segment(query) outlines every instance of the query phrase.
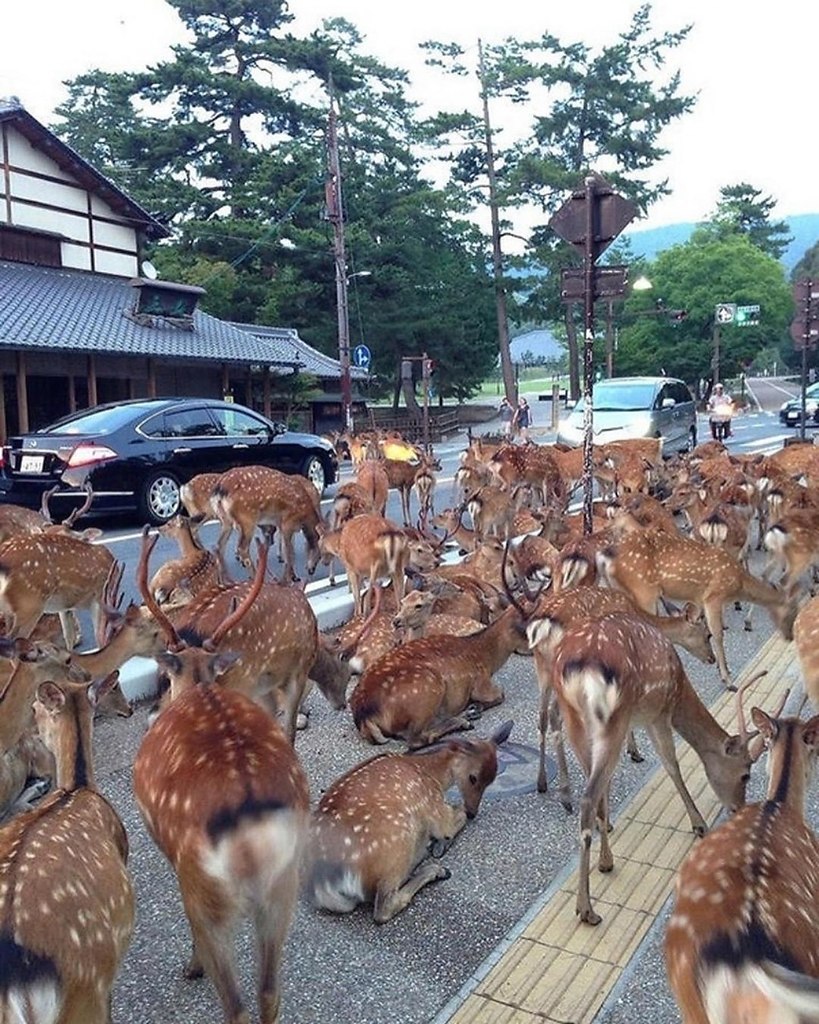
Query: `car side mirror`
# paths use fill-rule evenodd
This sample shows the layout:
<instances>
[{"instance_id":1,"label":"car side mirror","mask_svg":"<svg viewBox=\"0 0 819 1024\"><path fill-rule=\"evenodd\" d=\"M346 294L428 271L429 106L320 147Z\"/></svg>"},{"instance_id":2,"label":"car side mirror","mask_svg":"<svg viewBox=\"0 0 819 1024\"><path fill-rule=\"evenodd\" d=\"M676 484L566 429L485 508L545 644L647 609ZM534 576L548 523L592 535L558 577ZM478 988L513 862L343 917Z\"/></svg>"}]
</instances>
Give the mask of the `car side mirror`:
<instances>
[{"instance_id":1,"label":"car side mirror","mask_svg":"<svg viewBox=\"0 0 819 1024\"><path fill-rule=\"evenodd\" d=\"M274 437L287 432L287 425L280 421L274 422Z\"/></svg>"}]
</instances>

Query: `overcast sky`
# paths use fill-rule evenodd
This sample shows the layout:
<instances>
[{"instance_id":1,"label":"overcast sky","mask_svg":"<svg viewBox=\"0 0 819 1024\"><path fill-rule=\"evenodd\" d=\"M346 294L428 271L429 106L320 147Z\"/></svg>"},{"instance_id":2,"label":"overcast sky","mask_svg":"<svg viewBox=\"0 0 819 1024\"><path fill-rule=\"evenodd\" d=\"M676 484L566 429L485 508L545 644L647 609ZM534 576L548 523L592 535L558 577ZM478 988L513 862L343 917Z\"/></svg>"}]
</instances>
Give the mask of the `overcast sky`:
<instances>
[{"instance_id":1,"label":"overcast sky","mask_svg":"<svg viewBox=\"0 0 819 1024\"><path fill-rule=\"evenodd\" d=\"M780 0L772 5L743 5L727 0L658 0L652 5L652 23L657 30L675 30L690 22L694 26L688 40L672 54L670 68L681 70L683 90L700 95L695 110L665 132L660 141L669 152L656 177L667 177L673 194L653 207L647 219L632 226L641 228L702 219L714 209L721 187L746 181L776 201L776 217L819 211L817 193L817 91L813 74L819 45L819 5L813 0ZM296 34L307 33L325 17L344 16L364 34L366 50L387 64L408 69L412 80L411 96L434 109L447 105L441 78L424 68L417 44L427 39L454 40L474 51L478 37L490 45L511 36L529 40L549 31L564 43L583 41L594 47L610 43L629 26L639 3L628 0L469 0L411 0L403 5L377 0L292 0ZM2 4L3 53L0 59L0 95L16 95L36 118L48 124L65 94L62 82L96 66L109 71L138 69L169 56L169 44L184 39L174 8L160 0L6 0Z\"/></svg>"}]
</instances>

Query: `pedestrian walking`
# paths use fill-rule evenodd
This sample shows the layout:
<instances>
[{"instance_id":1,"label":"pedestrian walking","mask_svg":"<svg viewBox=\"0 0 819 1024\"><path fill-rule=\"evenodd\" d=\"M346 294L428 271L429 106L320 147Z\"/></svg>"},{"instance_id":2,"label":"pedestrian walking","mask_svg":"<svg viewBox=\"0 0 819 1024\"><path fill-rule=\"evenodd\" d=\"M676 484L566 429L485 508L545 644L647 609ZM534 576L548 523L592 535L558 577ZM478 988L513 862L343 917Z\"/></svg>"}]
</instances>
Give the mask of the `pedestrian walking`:
<instances>
[{"instance_id":1,"label":"pedestrian walking","mask_svg":"<svg viewBox=\"0 0 819 1024\"><path fill-rule=\"evenodd\" d=\"M505 396L500 403L499 412L502 424L502 428L503 434L507 439L511 438L512 430L512 424L514 413L513 408Z\"/></svg>"},{"instance_id":2,"label":"pedestrian walking","mask_svg":"<svg viewBox=\"0 0 819 1024\"><path fill-rule=\"evenodd\" d=\"M531 409L526 399L521 397L518 403L518 407L515 412L513 420L513 426L521 438L524 444L529 442L529 430L531 423Z\"/></svg>"}]
</instances>

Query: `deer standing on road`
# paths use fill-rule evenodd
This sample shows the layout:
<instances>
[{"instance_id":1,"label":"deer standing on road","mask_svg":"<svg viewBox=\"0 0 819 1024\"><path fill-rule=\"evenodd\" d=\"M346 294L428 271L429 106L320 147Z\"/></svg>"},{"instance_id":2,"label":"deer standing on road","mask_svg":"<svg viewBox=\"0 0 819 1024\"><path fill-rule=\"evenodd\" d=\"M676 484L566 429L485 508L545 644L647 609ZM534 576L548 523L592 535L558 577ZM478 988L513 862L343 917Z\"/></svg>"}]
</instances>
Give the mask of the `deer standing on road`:
<instances>
[{"instance_id":1,"label":"deer standing on road","mask_svg":"<svg viewBox=\"0 0 819 1024\"><path fill-rule=\"evenodd\" d=\"M565 631L554 659L551 682L558 699L566 733L588 780L580 808L581 851L576 912L582 921L596 926L601 919L592 906L589 888L591 841L596 818L600 835L599 871L612 871L613 859L609 843L609 785L629 729L641 725L646 729L658 755L684 803L695 834L703 836L707 827L683 780L676 757L673 732L678 732L698 753L715 794L729 810L735 810L744 803L751 762L747 748L747 735L729 736L713 718L690 683L672 643L653 626L634 613L614 613L599 619L582 621Z\"/></svg>"},{"instance_id":2,"label":"deer standing on road","mask_svg":"<svg viewBox=\"0 0 819 1024\"><path fill-rule=\"evenodd\" d=\"M804 817L807 782L819 745L819 715L806 722L770 715L754 707L751 716L769 752L766 800L745 807L699 842L684 860L677 877L675 906L665 934L665 956L670 984L685 1024L716 1024L727 1021L760 1024L798 1024L819 1019L819 929L815 918L819 899L819 842Z\"/></svg>"},{"instance_id":3,"label":"deer standing on road","mask_svg":"<svg viewBox=\"0 0 819 1024\"><path fill-rule=\"evenodd\" d=\"M331 557L338 557L344 566L355 605L354 615L368 614L371 606L372 591L378 579L387 575L391 580L396 601L400 601L404 593L404 571L409 559L409 541L405 533L384 517L374 514L357 516L343 524L340 530L326 532L322 535L320 545L324 558L329 561ZM362 598L361 583L364 577L370 579L366 595Z\"/></svg>"},{"instance_id":4,"label":"deer standing on road","mask_svg":"<svg viewBox=\"0 0 819 1024\"><path fill-rule=\"evenodd\" d=\"M217 637L199 647L185 646L167 622L170 649L157 659L170 678L171 700L145 735L134 762L134 793L147 829L176 872L193 939L193 953L186 971L188 978L208 974L222 1002L226 1024L244 1024L249 1019L235 974L233 947L235 924L247 914L254 920L259 953L259 999L261 1024L277 1024L280 1005L280 971L283 949L297 897L300 854L309 810L308 782L288 736L269 712L245 695L221 685L220 678L240 660L240 653L220 648ZM264 574L266 554L260 554L254 585L221 625L225 635L238 626L255 602Z\"/></svg>"},{"instance_id":5,"label":"deer standing on road","mask_svg":"<svg viewBox=\"0 0 819 1024\"><path fill-rule=\"evenodd\" d=\"M127 869L128 843L123 825L110 803L96 790L93 767L92 722L94 704L115 677L88 686L62 687L47 681L38 686L35 710L39 730L55 757L57 790L29 812L13 819L0 830L0 876L3 896L0 907L0 1021L58 1021L62 1024L107 1024L110 1020L111 988L131 937L134 921L134 897Z\"/></svg>"},{"instance_id":6,"label":"deer standing on road","mask_svg":"<svg viewBox=\"0 0 819 1024\"><path fill-rule=\"evenodd\" d=\"M335 913L350 913L360 902L372 902L375 923L385 923L404 910L422 887L451 875L439 859L468 821L476 816L484 792L497 775L497 747L507 740L513 725L509 721L488 739L449 739L416 754L384 754L356 766L331 785L324 794L312 818L309 891L316 906ZM452 786L458 786L463 802L459 807L448 803L444 795Z\"/></svg>"}]
</instances>

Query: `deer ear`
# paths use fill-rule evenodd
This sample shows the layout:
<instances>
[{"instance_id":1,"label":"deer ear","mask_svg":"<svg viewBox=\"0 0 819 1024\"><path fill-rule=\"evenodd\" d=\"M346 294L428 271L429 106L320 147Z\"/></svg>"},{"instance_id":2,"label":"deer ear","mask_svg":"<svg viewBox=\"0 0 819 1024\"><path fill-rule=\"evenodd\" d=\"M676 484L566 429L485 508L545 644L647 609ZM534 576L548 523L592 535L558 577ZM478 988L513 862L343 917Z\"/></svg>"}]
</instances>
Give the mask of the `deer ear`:
<instances>
[{"instance_id":1,"label":"deer ear","mask_svg":"<svg viewBox=\"0 0 819 1024\"><path fill-rule=\"evenodd\" d=\"M214 674L217 678L227 672L240 658L240 654L233 652L221 652L213 657L211 664Z\"/></svg>"},{"instance_id":2,"label":"deer ear","mask_svg":"<svg viewBox=\"0 0 819 1024\"><path fill-rule=\"evenodd\" d=\"M509 720L497 728L490 738L496 745L500 745L506 742L510 735L514 725L514 720Z\"/></svg>"},{"instance_id":3,"label":"deer ear","mask_svg":"<svg viewBox=\"0 0 819 1024\"><path fill-rule=\"evenodd\" d=\"M763 710L754 706L751 710L751 717L754 724L768 745L775 739L778 733L778 727L775 719L770 716Z\"/></svg>"},{"instance_id":4,"label":"deer ear","mask_svg":"<svg viewBox=\"0 0 819 1024\"><path fill-rule=\"evenodd\" d=\"M91 684L88 689L88 696L92 707L97 707L102 698L112 690L119 683L119 670L114 670L102 679Z\"/></svg>"},{"instance_id":5,"label":"deer ear","mask_svg":"<svg viewBox=\"0 0 819 1024\"><path fill-rule=\"evenodd\" d=\"M803 734L803 742L807 745L813 748L819 747L819 715L816 715L805 724Z\"/></svg>"},{"instance_id":6,"label":"deer ear","mask_svg":"<svg viewBox=\"0 0 819 1024\"><path fill-rule=\"evenodd\" d=\"M40 684L37 690L37 699L50 714L56 714L64 707L66 700L63 690L53 682L48 681Z\"/></svg>"}]
</instances>

